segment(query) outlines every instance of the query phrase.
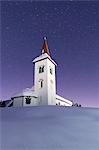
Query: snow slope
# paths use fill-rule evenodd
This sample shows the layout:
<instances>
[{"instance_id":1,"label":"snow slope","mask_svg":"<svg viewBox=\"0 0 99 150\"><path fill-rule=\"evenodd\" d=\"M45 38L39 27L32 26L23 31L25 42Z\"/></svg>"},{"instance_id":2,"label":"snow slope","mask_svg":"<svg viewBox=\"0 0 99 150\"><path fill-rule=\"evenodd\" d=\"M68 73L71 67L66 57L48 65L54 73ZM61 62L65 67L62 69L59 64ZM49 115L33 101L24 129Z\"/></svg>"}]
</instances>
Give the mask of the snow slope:
<instances>
[{"instance_id":1,"label":"snow slope","mask_svg":"<svg viewBox=\"0 0 99 150\"><path fill-rule=\"evenodd\" d=\"M0 150L99 150L99 109L85 108L80 108L52 106L33 106L35 107L15 108L0 108L0 113L1 119L0 128L0 139L0 147L1 145Z\"/></svg>"}]
</instances>

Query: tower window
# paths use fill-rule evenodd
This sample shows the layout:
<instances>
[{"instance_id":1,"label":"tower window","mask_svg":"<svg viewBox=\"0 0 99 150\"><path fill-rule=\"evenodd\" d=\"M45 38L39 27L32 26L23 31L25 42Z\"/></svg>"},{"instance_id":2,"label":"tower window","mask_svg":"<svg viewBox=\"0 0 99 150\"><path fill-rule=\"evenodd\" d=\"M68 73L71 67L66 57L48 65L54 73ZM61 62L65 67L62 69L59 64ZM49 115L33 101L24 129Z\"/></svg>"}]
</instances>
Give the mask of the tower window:
<instances>
[{"instance_id":1,"label":"tower window","mask_svg":"<svg viewBox=\"0 0 99 150\"><path fill-rule=\"evenodd\" d=\"M43 72L42 71L42 68L40 66L39 68L39 73Z\"/></svg>"},{"instance_id":2,"label":"tower window","mask_svg":"<svg viewBox=\"0 0 99 150\"><path fill-rule=\"evenodd\" d=\"M43 88L43 79L40 79L39 82L39 89Z\"/></svg>"},{"instance_id":3,"label":"tower window","mask_svg":"<svg viewBox=\"0 0 99 150\"><path fill-rule=\"evenodd\" d=\"M42 72L44 72L44 65L42 68Z\"/></svg>"},{"instance_id":4,"label":"tower window","mask_svg":"<svg viewBox=\"0 0 99 150\"><path fill-rule=\"evenodd\" d=\"M39 68L39 73L45 72L44 71L44 66L40 67Z\"/></svg>"},{"instance_id":5,"label":"tower window","mask_svg":"<svg viewBox=\"0 0 99 150\"><path fill-rule=\"evenodd\" d=\"M26 100L26 104L30 104L31 102L31 98L29 96L25 98Z\"/></svg>"},{"instance_id":6,"label":"tower window","mask_svg":"<svg viewBox=\"0 0 99 150\"><path fill-rule=\"evenodd\" d=\"M50 72L52 75L52 68L50 68Z\"/></svg>"},{"instance_id":7,"label":"tower window","mask_svg":"<svg viewBox=\"0 0 99 150\"><path fill-rule=\"evenodd\" d=\"M43 86L43 80L41 80L41 89Z\"/></svg>"}]
</instances>

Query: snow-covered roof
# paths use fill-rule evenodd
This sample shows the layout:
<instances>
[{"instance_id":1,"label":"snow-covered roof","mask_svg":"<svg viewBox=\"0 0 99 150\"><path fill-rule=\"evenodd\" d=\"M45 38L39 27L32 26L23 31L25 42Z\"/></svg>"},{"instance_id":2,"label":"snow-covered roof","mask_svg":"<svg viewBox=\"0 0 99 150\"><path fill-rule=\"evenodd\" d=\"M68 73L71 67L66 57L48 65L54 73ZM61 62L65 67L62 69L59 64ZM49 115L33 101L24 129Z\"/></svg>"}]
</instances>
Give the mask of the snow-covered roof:
<instances>
[{"instance_id":1,"label":"snow-covered roof","mask_svg":"<svg viewBox=\"0 0 99 150\"><path fill-rule=\"evenodd\" d=\"M70 100L68 99L66 99L56 94L56 99L57 99L61 101L65 102L71 105L74 103Z\"/></svg>"},{"instance_id":2,"label":"snow-covered roof","mask_svg":"<svg viewBox=\"0 0 99 150\"><path fill-rule=\"evenodd\" d=\"M21 92L17 94L16 93L13 97L12 95L12 98L16 97L27 96L29 96L38 97L33 88L27 88L25 89Z\"/></svg>"},{"instance_id":3,"label":"snow-covered roof","mask_svg":"<svg viewBox=\"0 0 99 150\"><path fill-rule=\"evenodd\" d=\"M55 61L53 61L51 57L46 53L45 53L43 54L42 54L34 59L33 62L34 63L40 60L46 59L47 58L52 61L55 65L57 65Z\"/></svg>"}]
</instances>

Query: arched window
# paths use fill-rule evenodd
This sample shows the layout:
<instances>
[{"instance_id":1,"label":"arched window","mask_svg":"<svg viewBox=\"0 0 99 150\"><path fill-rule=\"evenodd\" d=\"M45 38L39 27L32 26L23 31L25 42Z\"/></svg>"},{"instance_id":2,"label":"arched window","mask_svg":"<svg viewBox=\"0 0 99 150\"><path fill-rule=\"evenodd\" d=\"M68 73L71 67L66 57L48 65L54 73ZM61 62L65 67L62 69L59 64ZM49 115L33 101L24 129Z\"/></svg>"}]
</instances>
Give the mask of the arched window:
<instances>
[{"instance_id":1,"label":"arched window","mask_svg":"<svg viewBox=\"0 0 99 150\"><path fill-rule=\"evenodd\" d=\"M40 79L39 82L39 89L43 88L43 79Z\"/></svg>"},{"instance_id":2,"label":"arched window","mask_svg":"<svg viewBox=\"0 0 99 150\"><path fill-rule=\"evenodd\" d=\"M44 72L44 66L41 67L40 65L39 69L39 73L40 73Z\"/></svg>"},{"instance_id":3,"label":"arched window","mask_svg":"<svg viewBox=\"0 0 99 150\"><path fill-rule=\"evenodd\" d=\"M43 80L41 80L41 89L43 86Z\"/></svg>"},{"instance_id":4,"label":"arched window","mask_svg":"<svg viewBox=\"0 0 99 150\"><path fill-rule=\"evenodd\" d=\"M50 72L52 75L52 68L50 68Z\"/></svg>"},{"instance_id":5,"label":"arched window","mask_svg":"<svg viewBox=\"0 0 99 150\"><path fill-rule=\"evenodd\" d=\"M42 68L42 72L44 72L44 65Z\"/></svg>"},{"instance_id":6,"label":"arched window","mask_svg":"<svg viewBox=\"0 0 99 150\"><path fill-rule=\"evenodd\" d=\"M43 72L42 71L42 68L40 66L39 68L39 73Z\"/></svg>"},{"instance_id":7,"label":"arched window","mask_svg":"<svg viewBox=\"0 0 99 150\"><path fill-rule=\"evenodd\" d=\"M31 99L28 95L25 99L26 99L26 104L30 104L31 103Z\"/></svg>"}]
</instances>

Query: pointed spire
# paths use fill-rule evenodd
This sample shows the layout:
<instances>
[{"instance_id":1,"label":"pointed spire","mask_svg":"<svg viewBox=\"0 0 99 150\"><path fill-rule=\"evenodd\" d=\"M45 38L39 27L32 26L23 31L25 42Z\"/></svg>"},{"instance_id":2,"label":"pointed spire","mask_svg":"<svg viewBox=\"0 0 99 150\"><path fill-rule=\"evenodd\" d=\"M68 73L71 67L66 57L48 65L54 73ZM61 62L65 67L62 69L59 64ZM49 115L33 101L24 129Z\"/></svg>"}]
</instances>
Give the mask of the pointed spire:
<instances>
[{"instance_id":1,"label":"pointed spire","mask_svg":"<svg viewBox=\"0 0 99 150\"><path fill-rule=\"evenodd\" d=\"M42 54L46 53L50 56L49 50L48 47L47 39L48 38L44 37L44 41L42 49Z\"/></svg>"}]
</instances>

